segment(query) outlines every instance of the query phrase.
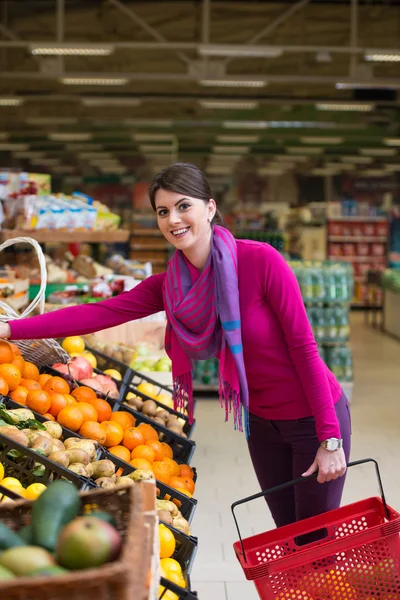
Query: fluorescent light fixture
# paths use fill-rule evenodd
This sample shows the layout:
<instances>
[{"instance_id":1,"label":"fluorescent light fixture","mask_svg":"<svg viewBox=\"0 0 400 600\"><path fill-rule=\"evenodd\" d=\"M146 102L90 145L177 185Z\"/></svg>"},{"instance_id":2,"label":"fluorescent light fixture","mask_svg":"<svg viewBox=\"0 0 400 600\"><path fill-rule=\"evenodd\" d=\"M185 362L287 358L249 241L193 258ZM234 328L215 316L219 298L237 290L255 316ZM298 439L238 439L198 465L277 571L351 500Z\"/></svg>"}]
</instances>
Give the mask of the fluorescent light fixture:
<instances>
[{"instance_id":1,"label":"fluorescent light fixture","mask_svg":"<svg viewBox=\"0 0 400 600\"><path fill-rule=\"evenodd\" d=\"M238 45L212 45L209 44L205 45L200 45L198 49L199 56L218 57L255 57L278 58L283 54L282 48L271 46Z\"/></svg>"},{"instance_id":2,"label":"fluorescent light fixture","mask_svg":"<svg viewBox=\"0 0 400 600\"><path fill-rule=\"evenodd\" d=\"M170 153L174 150L173 149L171 145L149 144L141 144L143 145L139 145L139 148L142 153L160 153L165 152L166 154Z\"/></svg>"},{"instance_id":3,"label":"fluorescent light fixture","mask_svg":"<svg viewBox=\"0 0 400 600\"><path fill-rule=\"evenodd\" d=\"M343 156L339 158L341 161L346 163L361 164L369 164L373 162L373 158L371 157L355 156Z\"/></svg>"},{"instance_id":4,"label":"fluorescent light fixture","mask_svg":"<svg viewBox=\"0 0 400 600\"><path fill-rule=\"evenodd\" d=\"M13 97L9 96L11 97L0 97L0 106L3 107L12 107L19 106L25 101L21 98L17 97Z\"/></svg>"},{"instance_id":5,"label":"fluorescent light fixture","mask_svg":"<svg viewBox=\"0 0 400 600\"><path fill-rule=\"evenodd\" d=\"M213 147L213 152L216 154L239 154L243 153L244 154L248 152L249 148L248 146L240 146L236 145L228 146L222 145L218 145Z\"/></svg>"},{"instance_id":6,"label":"fluorescent light fixture","mask_svg":"<svg viewBox=\"0 0 400 600\"><path fill-rule=\"evenodd\" d=\"M383 83L377 83L369 82L371 83L361 82L352 83L342 82L338 82L335 86L337 90L342 90L365 89L400 89L400 84L394 83L387 84Z\"/></svg>"},{"instance_id":7,"label":"fluorescent light fixture","mask_svg":"<svg viewBox=\"0 0 400 600\"><path fill-rule=\"evenodd\" d=\"M344 138L340 137L301 137L300 139L301 143L306 144L313 144L334 145L339 145L343 143L344 142Z\"/></svg>"},{"instance_id":8,"label":"fluorescent light fixture","mask_svg":"<svg viewBox=\"0 0 400 600\"><path fill-rule=\"evenodd\" d=\"M256 80L234 79L204 79L199 81L200 85L207 87L238 87L261 88L267 86L267 82L263 80Z\"/></svg>"},{"instance_id":9,"label":"fluorescent light fixture","mask_svg":"<svg viewBox=\"0 0 400 600\"><path fill-rule=\"evenodd\" d=\"M390 146L396 146L394 147L400 146L400 138L385 138L383 141L385 145Z\"/></svg>"},{"instance_id":10,"label":"fluorescent light fixture","mask_svg":"<svg viewBox=\"0 0 400 600\"><path fill-rule=\"evenodd\" d=\"M48 134L48 138L52 141L61 142L77 142L88 141L92 139L92 133L81 133L69 132L71 133L63 132L54 132Z\"/></svg>"},{"instance_id":11,"label":"fluorescent light fixture","mask_svg":"<svg viewBox=\"0 0 400 600\"><path fill-rule=\"evenodd\" d=\"M66 77L61 79L61 82L66 85L81 85L88 86L92 85L99 86L115 86L124 85L128 82L128 78L118 78L86 77Z\"/></svg>"},{"instance_id":12,"label":"fluorescent light fixture","mask_svg":"<svg viewBox=\"0 0 400 600\"><path fill-rule=\"evenodd\" d=\"M384 169L388 172L393 173L400 172L400 164L386 164L388 165L384 165Z\"/></svg>"},{"instance_id":13,"label":"fluorescent light fixture","mask_svg":"<svg viewBox=\"0 0 400 600\"><path fill-rule=\"evenodd\" d=\"M15 158L22 159L27 159L45 157L45 153L44 152L36 151L17 151L13 153Z\"/></svg>"},{"instance_id":14,"label":"fluorescent light fixture","mask_svg":"<svg viewBox=\"0 0 400 600\"><path fill-rule=\"evenodd\" d=\"M209 100L199 100L198 102L200 106L204 108L213 110L214 109L251 110L256 108L259 106L259 102L255 101L245 101Z\"/></svg>"},{"instance_id":15,"label":"fluorescent light fixture","mask_svg":"<svg viewBox=\"0 0 400 600\"><path fill-rule=\"evenodd\" d=\"M216 141L222 143L241 143L246 144L257 143L259 140L259 136L233 135L219 135L216 137Z\"/></svg>"},{"instance_id":16,"label":"fluorescent light fixture","mask_svg":"<svg viewBox=\"0 0 400 600\"><path fill-rule=\"evenodd\" d=\"M90 107L113 106L135 107L141 105L141 100L137 98L111 97L102 97L94 98L88 97L84 97L80 99L84 106Z\"/></svg>"},{"instance_id":17,"label":"fluorescent light fixture","mask_svg":"<svg viewBox=\"0 0 400 600\"><path fill-rule=\"evenodd\" d=\"M73 143L71 144L66 144L65 149L68 152L92 151L101 151L103 150L103 146L99 144L95 144L89 143L88 144L82 143Z\"/></svg>"},{"instance_id":18,"label":"fluorescent light fixture","mask_svg":"<svg viewBox=\"0 0 400 600\"><path fill-rule=\"evenodd\" d=\"M176 141L176 137L172 134L142 133L136 133L132 135L132 139L137 142L171 142Z\"/></svg>"},{"instance_id":19,"label":"fluorescent light fixture","mask_svg":"<svg viewBox=\"0 0 400 600\"><path fill-rule=\"evenodd\" d=\"M364 156L371 156L378 157L383 156L383 157L396 155L399 152L394 148L363 148L361 149L360 150L360 154Z\"/></svg>"},{"instance_id":20,"label":"fluorescent light fixture","mask_svg":"<svg viewBox=\"0 0 400 600\"><path fill-rule=\"evenodd\" d=\"M373 110L375 105L371 103L319 103L315 105L316 109L322 111L332 111L355 112L369 112Z\"/></svg>"},{"instance_id":21,"label":"fluorescent light fixture","mask_svg":"<svg viewBox=\"0 0 400 600\"><path fill-rule=\"evenodd\" d=\"M39 126L52 125L72 125L78 122L78 118L68 117L31 117L33 118L28 118L24 121L29 125Z\"/></svg>"},{"instance_id":22,"label":"fluorescent light fixture","mask_svg":"<svg viewBox=\"0 0 400 600\"><path fill-rule=\"evenodd\" d=\"M86 160L95 159L109 159L113 157L111 153L107 152L97 152L89 151L87 152L81 152L78 154L79 158Z\"/></svg>"},{"instance_id":23,"label":"fluorescent light fixture","mask_svg":"<svg viewBox=\"0 0 400 600\"><path fill-rule=\"evenodd\" d=\"M287 147L286 150L289 154L310 155L320 155L324 152L324 148L314 147L303 147L299 146L301 147Z\"/></svg>"},{"instance_id":24,"label":"fluorescent light fixture","mask_svg":"<svg viewBox=\"0 0 400 600\"><path fill-rule=\"evenodd\" d=\"M365 53L364 57L366 61L377 62L400 62L400 52L378 52L371 50Z\"/></svg>"},{"instance_id":25,"label":"fluorescent light fixture","mask_svg":"<svg viewBox=\"0 0 400 600\"><path fill-rule=\"evenodd\" d=\"M0 151L25 151L29 150L29 146L28 144L18 143L0 143Z\"/></svg>"},{"instance_id":26,"label":"fluorescent light fixture","mask_svg":"<svg viewBox=\"0 0 400 600\"><path fill-rule=\"evenodd\" d=\"M89 45L84 45L80 46L76 45L70 45L63 43L65 44L52 44L30 45L30 52L36 56L109 56L114 50L114 45L103 45L99 46Z\"/></svg>"},{"instance_id":27,"label":"fluorescent light fixture","mask_svg":"<svg viewBox=\"0 0 400 600\"><path fill-rule=\"evenodd\" d=\"M362 176L373 177L385 177L390 176L390 173L384 169L367 169L362 172Z\"/></svg>"},{"instance_id":28,"label":"fluorescent light fixture","mask_svg":"<svg viewBox=\"0 0 400 600\"><path fill-rule=\"evenodd\" d=\"M222 124L224 129L268 129L268 121L224 121Z\"/></svg>"}]
</instances>

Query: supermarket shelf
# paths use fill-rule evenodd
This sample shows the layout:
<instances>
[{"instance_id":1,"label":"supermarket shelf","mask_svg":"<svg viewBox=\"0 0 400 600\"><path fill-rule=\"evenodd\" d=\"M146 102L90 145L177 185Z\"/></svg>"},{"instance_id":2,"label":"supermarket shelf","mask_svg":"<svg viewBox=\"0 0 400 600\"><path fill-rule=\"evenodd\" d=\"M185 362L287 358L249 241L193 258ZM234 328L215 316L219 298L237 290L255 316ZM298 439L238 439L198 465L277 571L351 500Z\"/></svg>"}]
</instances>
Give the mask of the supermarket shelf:
<instances>
[{"instance_id":1,"label":"supermarket shelf","mask_svg":"<svg viewBox=\"0 0 400 600\"><path fill-rule=\"evenodd\" d=\"M133 228L132 231L132 235L137 236L145 236L158 237L162 238L164 237L160 230L156 229L146 228Z\"/></svg>"},{"instance_id":2,"label":"supermarket shelf","mask_svg":"<svg viewBox=\"0 0 400 600\"><path fill-rule=\"evenodd\" d=\"M337 217L330 217L327 219L328 221L341 222L365 222L369 223L382 222L386 222L388 218L384 217L373 217L365 216L367 217L353 216L339 216Z\"/></svg>"},{"instance_id":3,"label":"supermarket shelf","mask_svg":"<svg viewBox=\"0 0 400 600\"><path fill-rule=\"evenodd\" d=\"M359 282L365 282L366 280L366 276L361 275L359 276L354 276L354 281Z\"/></svg>"},{"instance_id":4,"label":"supermarket shelf","mask_svg":"<svg viewBox=\"0 0 400 600\"><path fill-rule=\"evenodd\" d=\"M344 242L349 243L353 242L360 243L385 243L389 240L384 236L356 236L358 237L352 236L328 236L328 241L331 243L339 243Z\"/></svg>"},{"instance_id":5,"label":"supermarket shelf","mask_svg":"<svg viewBox=\"0 0 400 600\"><path fill-rule=\"evenodd\" d=\"M40 243L122 243L129 241L130 233L128 230L104 231L71 231L49 230L36 230L32 231L20 230L9 230L5 229L0 231L0 241L2 242L19 237L28 237L34 239Z\"/></svg>"},{"instance_id":6,"label":"supermarket shelf","mask_svg":"<svg viewBox=\"0 0 400 600\"><path fill-rule=\"evenodd\" d=\"M375 261L379 260L383 262L384 260L386 263L386 257L384 256L337 256L329 255L329 260L333 261L354 262L368 262Z\"/></svg>"},{"instance_id":7,"label":"supermarket shelf","mask_svg":"<svg viewBox=\"0 0 400 600\"><path fill-rule=\"evenodd\" d=\"M220 386L216 385L198 384L194 382L194 391L201 392L218 392L219 388L219 387Z\"/></svg>"}]
</instances>

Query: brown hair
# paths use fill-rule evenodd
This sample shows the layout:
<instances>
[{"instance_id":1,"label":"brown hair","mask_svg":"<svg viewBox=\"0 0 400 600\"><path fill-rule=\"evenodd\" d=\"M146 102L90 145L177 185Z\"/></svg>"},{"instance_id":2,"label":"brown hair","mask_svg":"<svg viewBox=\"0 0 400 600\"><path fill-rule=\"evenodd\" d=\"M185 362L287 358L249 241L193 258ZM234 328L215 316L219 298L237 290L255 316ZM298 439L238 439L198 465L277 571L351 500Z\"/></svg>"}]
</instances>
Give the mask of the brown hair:
<instances>
[{"instance_id":1,"label":"brown hair","mask_svg":"<svg viewBox=\"0 0 400 600\"><path fill-rule=\"evenodd\" d=\"M168 191L179 193L195 198L202 199L206 204L212 197L211 188L204 172L194 165L189 163L178 162L164 169L153 177L149 190L149 196L151 205L154 211L156 211L155 197L158 190L162 189ZM211 224L224 225L223 217L217 209Z\"/></svg>"}]
</instances>

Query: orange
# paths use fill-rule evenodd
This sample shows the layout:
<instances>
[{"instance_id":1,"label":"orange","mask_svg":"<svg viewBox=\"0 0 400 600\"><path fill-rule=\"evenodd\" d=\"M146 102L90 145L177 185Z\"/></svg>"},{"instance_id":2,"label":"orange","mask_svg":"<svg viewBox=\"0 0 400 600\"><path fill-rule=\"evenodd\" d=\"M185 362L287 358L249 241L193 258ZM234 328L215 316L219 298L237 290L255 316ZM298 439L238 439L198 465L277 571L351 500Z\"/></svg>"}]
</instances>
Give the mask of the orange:
<instances>
[{"instance_id":1,"label":"orange","mask_svg":"<svg viewBox=\"0 0 400 600\"><path fill-rule=\"evenodd\" d=\"M10 344L6 341L1 339L0 344L0 362L1 364L8 363L12 363L14 356L13 350Z\"/></svg>"},{"instance_id":2,"label":"orange","mask_svg":"<svg viewBox=\"0 0 400 600\"><path fill-rule=\"evenodd\" d=\"M60 411L68 405L67 400L65 395L56 393L54 392L50 392L51 404L51 408L50 406L49 412L52 416L56 417Z\"/></svg>"},{"instance_id":3,"label":"orange","mask_svg":"<svg viewBox=\"0 0 400 600\"><path fill-rule=\"evenodd\" d=\"M130 463L135 469L152 470L152 465L145 459L139 458L135 458L130 461Z\"/></svg>"},{"instance_id":4,"label":"orange","mask_svg":"<svg viewBox=\"0 0 400 600\"><path fill-rule=\"evenodd\" d=\"M97 412L98 416L98 420L100 423L104 421L109 421L111 417L112 413L111 407L108 402L102 399L96 397L96 399L90 402ZM115 445L117 444L112 444Z\"/></svg>"},{"instance_id":5,"label":"orange","mask_svg":"<svg viewBox=\"0 0 400 600\"><path fill-rule=\"evenodd\" d=\"M172 468L172 475L179 477L180 473L180 468L179 464L175 461L167 457L165 457L164 460L165 462L170 464Z\"/></svg>"},{"instance_id":6,"label":"orange","mask_svg":"<svg viewBox=\"0 0 400 600\"><path fill-rule=\"evenodd\" d=\"M38 380L38 382L43 389L44 384L52 377L50 374L40 374Z\"/></svg>"},{"instance_id":7,"label":"orange","mask_svg":"<svg viewBox=\"0 0 400 600\"><path fill-rule=\"evenodd\" d=\"M22 378L20 384L21 385L27 389L31 391L37 389L41 389L41 387L38 381L31 379L26 379Z\"/></svg>"},{"instance_id":8,"label":"orange","mask_svg":"<svg viewBox=\"0 0 400 600\"><path fill-rule=\"evenodd\" d=\"M138 458L142 458L147 460L151 463L153 463L155 458L155 453L153 449L146 445L140 445L138 446L132 450L131 457L133 459Z\"/></svg>"},{"instance_id":9,"label":"orange","mask_svg":"<svg viewBox=\"0 0 400 600\"><path fill-rule=\"evenodd\" d=\"M162 445L164 453L164 457L166 457L172 459L173 459L173 453L172 449L166 442L162 442Z\"/></svg>"},{"instance_id":10,"label":"orange","mask_svg":"<svg viewBox=\"0 0 400 600\"><path fill-rule=\"evenodd\" d=\"M153 440L147 440L145 444L154 450L155 456L154 460L157 461L162 461L164 458L164 452L162 444L160 442Z\"/></svg>"},{"instance_id":11,"label":"orange","mask_svg":"<svg viewBox=\"0 0 400 600\"><path fill-rule=\"evenodd\" d=\"M42 416L45 417L47 421L48 420L54 421L56 420L54 416L49 413L46 413Z\"/></svg>"},{"instance_id":12,"label":"orange","mask_svg":"<svg viewBox=\"0 0 400 600\"><path fill-rule=\"evenodd\" d=\"M134 427L136 422L136 421L135 417L128 412L126 411L117 411L112 413L110 420L119 423L123 429L124 430L130 427Z\"/></svg>"},{"instance_id":13,"label":"orange","mask_svg":"<svg viewBox=\"0 0 400 600\"><path fill-rule=\"evenodd\" d=\"M10 398L14 401L19 403L20 404L26 405L27 397L29 393L29 390L21 386L19 386L9 394Z\"/></svg>"},{"instance_id":14,"label":"orange","mask_svg":"<svg viewBox=\"0 0 400 600\"><path fill-rule=\"evenodd\" d=\"M111 421L102 421L101 426L104 430L106 434L106 439L103 446L110 447L119 445L123 438L124 434L122 427L118 423Z\"/></svg>"},{"instance_id":15,"label":"orange","mask_svg":"<svg viewBox=\"0 0 400 600\"><path fill-rule=\"evenodd\" d=\"M176 476L172 476L170 479L169 486L175 489L181 488L186 489L185 481L181 478Z\"/></svg>"},{"instance_id":16,"label":"orange","mask_svg":"<svg viewBox=\"0 0 400 600\"><path fill-rule=\"evenodd\" d=\"M15 366L9 363L0 364L0 377L4 379L8 385L10 390L12 391L17 388L20 384L22 376L20 370Z\"/></svg>"},{"instance_id":17,"label":"orange","mask_svg":"<svg viewBox=\"0 0 400 600\"><path fill-rule=\"evenodd\" d=\"M85 386L80 386L70 393L78 402L89 402L92 400L96 400L97 397L95 392L92 388Z\"/></svg>"},{"instance_id":18,"label":"orange","mask_svg":"<svg viewBox=\"0 0 400 600\"><path fill-rule=\"evenodd\" d=\"M173 532L169 528L162 524L159 524L159 533L160 555L160 559L166 558L170 558L174 554L176 546L176 541Z\"/></svg>"},{"instance_id":19,"label":"orange","mask_svg":"<svg viewBox=\"0 0 400 600\"><path fill-rule=\"evenodd\" d=\"M11 363L12 364L18 368L21 372L22 375L23 373L24 368L25 364L25 361L21 355L16 355L18 356L13 356Z\"/></svg>"},{"instance_id":20,"label":"orange","mask_svg":"<svg viewBox=\"0 0 400 600\"><path fill-rule=\"evenodd\" d=\"M170 466L165 463L162 461L155 461L152 466L153 466L153 472L156 479L161 482L167 485L169 484L169 481L171 477L171 473Z\"/></svg>"},{"instance_id":21,"label":"orange","mask_svg":"<svg viewBox=\"0 0 400 600\"><path fill-rule=\"evenodd\" d=\"M122 444L129 450L132 450L138 446L144 444L145 442L143 435L139 428L135 427L132 427L125 430L123 436L123 440Z\"/></svg>"},{"instance_id":22,"label":"orange","mask_svg":"<svg viewBox=\"0 0 400 600\"><path fill-rule=\"evenodd\" d=\"M175 489L182 494L187 496L190 498L192 498L192 494L185 488L173 488ZM173 500L174 504L175 503L179 508L181 504L178 500Z\"/></svg>"},{"instance_id":23,"label":"orange","mask_svg":"<svg viewBox=\"0 0 400 600\"><path fill-rule=\"evenodd\" d=\"M77 404L77 402L76 400L72 395L68 394L63 394L67 401L67 406L69 406Z\"/></svg>"},{"instance_id":24,"label":"orange","mask_svg":"<svg viewBox=\"0 0 400 600\"><path fill-rule=\"evenodd\" d=\"M62 394L70 394L70 388L67 382L61 377L55 376L47 380L43 387L43 389L49 392L54 392Z\"/></svg>"},{"instance_id":25,"label":"orange","mask_svg":"<svg viewBox=\"0 0 400 600\"><path fill-rule=\"evenodd\" d=\"M57 419L58 423L63 426L73 431L78 431L82 425L83 421L83 416L79 409L75 405L64 407L58 414Z\"/></svg>"},{"instance_id":26,"label":"orange","mask_svg":"<svg viewBox=\"0 0 400 600\"><path fill-rule=\"evenodd\" d=\"M158 441L159 439L157 431L150 425L145 423L141 423L138 427L140 430L146 442L148 440L153 440Z\"/></svg>"},{"instance_id":27,"label":"orange","mask_svg":"<svg viewBox=\"0 0 400 600\"><path fill-rule=\"evenodd\" d=\"M183 480L184 484L185 483L184 487L193 495L195 491L195 484L193 480L193 479L186 477L180 477L179 479Z\"/></svg>"},{"instance_id":28,"label":"orange","mask_svg":"<svg viewBox=\"0 0 400 600\"><path fill-rule=\"evenodd\" d=\"M179 476L183 478L187 478L194 479L194 473L192 469L189 465L183 464L181 464L180 467L180 472Z\"/></svg>"},{"instance_id":29,"label":"orange","mask_svg":"<svg viewBox=\"0 0 400 600\"><path fill-rule=\"evenodd\" d=\"M22 372L22 377L26 379L30 379L38 381L40 375L38 367L34 364L30 362L25 362L24 368Z\"/></svg>"},{"instance_id":30,"label":"orange","mask_svg":"<svg viewBox=\"0 0 400 600\"><path fill-rule=\"evenodd\" d=\"M115 445L117 446L109 447L108 449L110 453L119 458L129 463L131 459L131 454L129 450L123 446L121 445Z\"/></svg>"},{"instance_id":31,"label":"orange","mask_svg":"<svg viewBox=\"0 0 400 600\"><path fill-rule=\"evenodd\" d=\"M7 382L2 378L0 378L0 394L5 395L7 395L9 391L9 386ZM17 387L16 389L18 389Z\"/></svg>"},{"instance_id":32,"label":"orange","mask_svg":"<svg viewBox=\"0 0 400 600\"><path fill-rule=\"evenodd\" d=\"M48 412L51 406L51 398L49 393L40 389L30 390L26 399L26 406L32 410L40 414L44 414Z\"/></svg>"},{"instance_id":33,"label":"orange","mask_svg":"<svg viewBox=\"0 0 400 600\"><path fill-rule=\"evenodd\" d=\"M12 350L14 356L22 355L21 351L17 345L13 343L10 342L9 344Z\"/></svg>"},{"instance_id":34,"label":"orange","mask_svg":"<svg viewBox=\"0 0 400 600\"><path fill-rule=\"evenodd\" d=\"M76 405L82 414L84 421L98 421L98 415L96 410L94 406L87 402L80 402Z\"/></svg>"},{"instance_id":35,"label":"orange","mask_svg":"<svg viewBox=\"0 0 400 600\"><path fill-rule=\"evenodd\" d=\"M104 444L106 437L106 433L104 429L98 422L89 421L84 422L79 430L79 434L86 438L96 440L100 444Z\"/></svg>"}]
</instances>

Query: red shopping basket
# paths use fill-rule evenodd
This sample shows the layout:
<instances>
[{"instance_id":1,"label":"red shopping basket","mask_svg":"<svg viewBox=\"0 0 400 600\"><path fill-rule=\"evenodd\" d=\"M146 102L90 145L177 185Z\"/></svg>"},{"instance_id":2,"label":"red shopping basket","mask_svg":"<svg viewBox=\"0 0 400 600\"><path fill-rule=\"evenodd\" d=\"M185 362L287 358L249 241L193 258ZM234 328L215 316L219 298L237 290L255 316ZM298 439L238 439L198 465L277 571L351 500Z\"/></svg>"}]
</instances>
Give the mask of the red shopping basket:
<instances>
[{"instance_id":1,"label":"red shopping basket","mask_svg":"<svg viewBox=\"0 0 400 600\"><path fill-rule=\"evenodd\" d=\"M379 468L376 460L367 459L349 463L348 467L368 463L374 463L382 497L371 498L286 526L242 540L235 512L236 506L307 481L317 475L298 479L232 503L232 512L239 535L239 541L234 544L234 550L248 580L254 580L260 599L268 600L400 600L400 514L386 504ZM311 535L317 532L320 540L299 545L301 536Z\"/></svg>"}]
</instances>

